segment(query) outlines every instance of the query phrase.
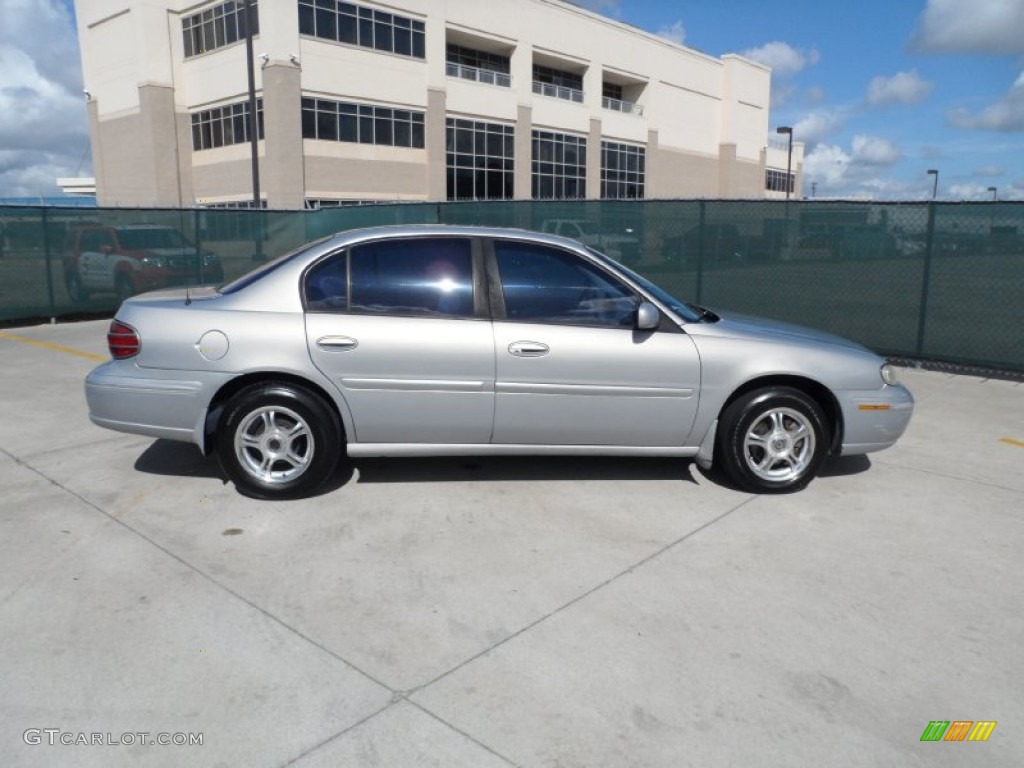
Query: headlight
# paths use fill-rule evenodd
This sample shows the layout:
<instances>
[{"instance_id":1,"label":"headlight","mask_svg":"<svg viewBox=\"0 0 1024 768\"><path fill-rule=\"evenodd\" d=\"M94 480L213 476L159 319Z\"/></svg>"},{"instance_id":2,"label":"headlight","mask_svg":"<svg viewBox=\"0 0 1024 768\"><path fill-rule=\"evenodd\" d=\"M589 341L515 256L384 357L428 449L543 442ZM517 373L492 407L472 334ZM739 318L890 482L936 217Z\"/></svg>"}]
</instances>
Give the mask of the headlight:
<instances>
[{"instance_id":1,"label":"headlight","mask_svg":"<svg viewBox=\"0 0 1024 768\"><path fill-rule=\"evenodd\" d=\"M147 256L142 258L143 265L150 267L161 268L165 266L165 263L163 257L157 256Z\"/></svg>"},{"instance_id":2,"label":"headlight","mask_svg":"<svg viewBox=\"0 0 1024 768\"><path fill-rule=\"evenodd\" d=\"M203 263L206 265L211 265L219 263L219 258L216 254L208 252L203 254Z\"/></svg>"},{"instance_id":3,"label":"headlight","mask_svg":"<svg viewBox=\"0 0 1024 768\"><path fill-rule=\"evenodd\" d=\"M885 363L880 370L881 378L885 384L892 386L898 385L901 379L900 372L898 367L888 363Z\"/></svg>"}]
</instances>

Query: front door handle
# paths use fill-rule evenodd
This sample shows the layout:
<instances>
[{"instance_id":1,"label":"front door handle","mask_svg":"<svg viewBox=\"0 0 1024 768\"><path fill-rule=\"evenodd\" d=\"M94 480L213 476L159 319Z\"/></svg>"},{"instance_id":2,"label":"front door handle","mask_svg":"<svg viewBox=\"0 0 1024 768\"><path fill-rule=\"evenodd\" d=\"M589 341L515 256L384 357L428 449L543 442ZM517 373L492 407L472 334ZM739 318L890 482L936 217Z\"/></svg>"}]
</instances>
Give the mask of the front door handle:
<instances>
[{"instance_id":1,"label":"front door handle","mask_svg":"<svg viewBox=\"0 0 1024 768\"><path fill-rule=\"evenodd\" d=\"M358 341L354 338L343 336L326 336L318 339L316 342L317 347L325 351L345 351L353 349L358 346Z\"/></svg>"},{"instance_id":2,"label":"front door handle","mask_svg":"<svg viewBox=\"0 0 1024 768\"><path fill-rule=\"evenodd\" d=\"M548 354L550 350L547 345L539 342L527 341L520 341L509 344L508 350L511 355L519 357L540 357Z\"/></svg>"}]
</instances>

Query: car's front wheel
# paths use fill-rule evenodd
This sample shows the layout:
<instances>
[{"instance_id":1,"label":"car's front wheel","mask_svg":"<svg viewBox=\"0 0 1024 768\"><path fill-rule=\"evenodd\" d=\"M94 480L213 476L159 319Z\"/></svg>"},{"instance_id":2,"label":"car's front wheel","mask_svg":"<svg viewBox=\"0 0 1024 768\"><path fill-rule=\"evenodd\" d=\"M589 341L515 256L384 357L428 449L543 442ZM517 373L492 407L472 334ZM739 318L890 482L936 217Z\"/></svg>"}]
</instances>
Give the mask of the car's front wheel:
<instances>
[{"instance_id":1,"label":"car's front wheel","mask_svg":"<svg viewBox=\"0 0 1024 768\"><path fill-rule=\"evenodd\" d=\"M829 452L830 432L827 420L819 404L802 391L789 387L772 387L753 391L738 398L725 409L720 420L717 436L716 460L731 480L744 489L756 493L775 493L796 491L807 485L820 469Z\"/></svg>"},{"instance_id":2,"label":"car's front wheel","mask_svg":"<svg viewBox=\"0 0 1024 768\"><path fill-rule=\"evenodd\" d=\"M217 434L217 453L223 469L239 491L248 496L263 499L289 499L310 495L332 475L342 452L341 430L336 415L322 399L305 388L284 382L269 382L248 387L231 397L224 411Z\"/></svg>"}]
</instances>

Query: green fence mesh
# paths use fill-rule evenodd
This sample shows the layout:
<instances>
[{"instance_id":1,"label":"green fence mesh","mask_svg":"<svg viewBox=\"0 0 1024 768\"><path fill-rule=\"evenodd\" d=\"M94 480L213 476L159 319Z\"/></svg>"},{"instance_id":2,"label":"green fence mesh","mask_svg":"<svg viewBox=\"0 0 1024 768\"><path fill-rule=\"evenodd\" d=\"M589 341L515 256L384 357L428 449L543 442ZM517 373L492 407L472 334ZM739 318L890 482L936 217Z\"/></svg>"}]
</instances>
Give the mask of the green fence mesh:
<instances>
[{"instance_id":1,"label":"green fence mesh","mask_svg":"<svg viewBox=\"0 0 1024 768\"><path fill-rule=\"evenodd\" d=\"M715 308L771 317L839 333L889 355L1024 371L1024 203L876 203L809 201L542 201L387 204L304 211L107 209L0 207L0 322L115 312L122 294L147 289L145 285L96 281L105 258L139 258L147 236L162 241L163 265L193 283L233 279L265 259L332 232L381 224L442 223L516 227L560 234L580 240L631 266L680 297ZM92 278L79 274L92 263Z\"/></svg>"}]
</instances>

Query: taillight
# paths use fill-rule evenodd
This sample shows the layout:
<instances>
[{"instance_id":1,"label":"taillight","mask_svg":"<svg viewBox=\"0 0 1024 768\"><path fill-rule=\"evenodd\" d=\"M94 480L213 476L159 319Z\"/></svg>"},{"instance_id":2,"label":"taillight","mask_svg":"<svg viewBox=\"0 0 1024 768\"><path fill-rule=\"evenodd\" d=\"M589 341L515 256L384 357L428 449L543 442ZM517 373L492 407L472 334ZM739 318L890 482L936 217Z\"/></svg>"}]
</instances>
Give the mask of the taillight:
<instances>
[{"instance_id":1,"label":"taillight","mask_svg":"<svg viewBox=\"0 0 1024 768\"><path fill-rule=\"evenodd\" d=\"M108 344L111 355L114 359L124 359L132 357L138 354L141 348L141 340L136 330L132 327L114 319L111 323L107 336Z\"/></svg>"}]
</instances>

